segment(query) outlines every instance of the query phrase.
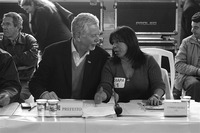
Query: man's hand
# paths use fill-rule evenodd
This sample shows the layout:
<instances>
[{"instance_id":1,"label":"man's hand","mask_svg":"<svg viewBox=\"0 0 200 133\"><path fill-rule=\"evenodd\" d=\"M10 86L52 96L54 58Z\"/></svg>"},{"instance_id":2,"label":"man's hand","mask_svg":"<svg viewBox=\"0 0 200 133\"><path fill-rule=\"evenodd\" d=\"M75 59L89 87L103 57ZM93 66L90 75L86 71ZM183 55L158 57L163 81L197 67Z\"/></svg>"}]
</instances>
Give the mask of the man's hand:
<instances>
[{"instance_id":1,"label":"man's hand","mask_svg":"<svg viewBox=\"0 0 200 133\"><path fill-rule=\"evenodd\" d=\"M107 98L107 94L103 91L103 87L100 87L99 91L95 94L94 100L95 104L99 104L106 100Z\"/></svg>"},{"instance_id":2,"label":"man's hand","mask_svg":"<svg viewBox=\"0 0 200 133\"><path fill-rule=\"evenodd\" d=\"M10 97L8 93L4 92L0 94L0 106L4 106L9 104L10 102Z\"/></svg>"},{"instance_id":3,"label":"man's hand","mask_svg":"<svg viewBox=\"0 0 200 133\"><path fill-rule=\"evenodd\" d=\"M43 99L48 99L46 100L53 99L59 99L55 92L51 91L53 92L49 92L47 91L43 94L42 95L40 98Z\"/></svg>"}]
</instances>

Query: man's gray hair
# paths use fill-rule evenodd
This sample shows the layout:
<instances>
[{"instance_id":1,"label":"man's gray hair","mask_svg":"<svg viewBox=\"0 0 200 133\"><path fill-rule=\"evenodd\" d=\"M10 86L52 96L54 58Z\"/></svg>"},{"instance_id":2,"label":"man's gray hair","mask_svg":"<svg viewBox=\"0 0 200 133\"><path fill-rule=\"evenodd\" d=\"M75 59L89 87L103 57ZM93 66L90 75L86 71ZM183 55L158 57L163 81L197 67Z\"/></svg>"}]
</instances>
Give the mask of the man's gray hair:
<instances>
[{"instance_id":1,"label":"man's gray hair","mask_svg":"<svg viewBox=\"0 0 200 133\"><path fill-rule=\"evenodd\" d=\"M81 13L77 15L73 20L71 25L71 29L73 37L75 37L75 36L83 33L87 30L85 29L86 27L84 26L89 25L95 25L99 26L99 19L94 15L90 13Z\"/></svg>"}]
</instances>

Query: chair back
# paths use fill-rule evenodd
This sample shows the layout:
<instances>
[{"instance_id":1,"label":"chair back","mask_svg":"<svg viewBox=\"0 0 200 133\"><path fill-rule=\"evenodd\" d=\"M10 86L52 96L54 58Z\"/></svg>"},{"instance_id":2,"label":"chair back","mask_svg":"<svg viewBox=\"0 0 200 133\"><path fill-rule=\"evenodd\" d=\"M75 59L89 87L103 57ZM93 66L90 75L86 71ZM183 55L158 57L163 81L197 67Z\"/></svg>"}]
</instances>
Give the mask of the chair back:
<instances>
[{"instance_id":1,"label":"chair back","mask_svg":"<svg viewBox=\"0 0 200 133\"><path fill-rule=\"evenodd\" d=\"M152 55L159 65L161 68L161 64L162 56L167 57L169 61L170 71L170 85L167 84L169 83L165 82L166 86L166 89L168 89L167 85L168 86L169 86L169 90L166 90L166 99L173 99L173 91L175 76L175 69L174 56L172 52L159 48L141 48L141 50L145 53ZM163 71L162 73L162 78L163 76ZM164 78L163 80L165 81Z\"/></svg>"}]
</instances>

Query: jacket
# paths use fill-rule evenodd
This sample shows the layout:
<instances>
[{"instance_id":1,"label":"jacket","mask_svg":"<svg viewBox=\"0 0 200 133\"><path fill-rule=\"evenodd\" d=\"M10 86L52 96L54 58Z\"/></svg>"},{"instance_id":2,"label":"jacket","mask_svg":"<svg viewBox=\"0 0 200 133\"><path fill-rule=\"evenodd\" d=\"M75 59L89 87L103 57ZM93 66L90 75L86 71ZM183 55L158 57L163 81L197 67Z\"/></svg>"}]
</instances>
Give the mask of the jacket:
<instances>
[{"instance_id":1,"label":"jacket","mask_svg":"<svg viewBox=\"0 0 200 133\"><path fill-rule=\"evenodd\" d=\"M59 14L58 11L52 11L47 7L36 7L36 8L31 20L31 24L34 37L37 39L39 46L39 48L43 54L44 49L49 45L60 41L67 40L71 38L71 34L70 31L67 26L63 23L62 19Z\"/></svg>"},{"instance_id":2,"label":"jacket","mask_svg":"<svg viewBox=\"0 0 200 133\"><path fill-rule=\"evenodd\" d=\"M10 97L10 103L13 102L15 102L19 100L19 96L21 89L21 85L20 83L18 73L15 64L11 55L5 51L1 49L0 50L0 93L7 91Z\"/></svg>"},{"instance_id":3,"label":"jacket","mask_svg":"<svg viewBox=\"0 0 200 133\"><path fill-rule=\"evenodd\" d=\"M181 45L180 46L179 50L176 56L175 57L175 68L178 73L178 74L175 80L175 87L179 90L181 90L183 88L183 84L187 76L197 76L198 64L200 49L200 42L198 42L194 36L195 35L191 35L183 40Z\"/></svg>"},{"instance_id":4,"label":"jacket","mask_svg":"<svg viewBox=\"0 0 200 133\"><path fill-rule=\"evenodd\" d=\"M42 57L42 59L37 70L34 74L30 82L29 83L29 87L32 94L35 98L36 99L38 99L43 92L46 91L50 91L48 92L54 91L60 99L69 99L71 98L72 88L72 58L71 43L71 39L67 41L62 41L51 45L47 47ZM93 99L100 81L101 75L101 71L105 63L109 56L109 55L106 51L101 48L97 46L96 46L95 50L91 51L90 50L90 54L86 56L84 71L83 78L81 93L81 99Z\"/></svg>"},{"instance_id":5,"label":"jacket","mask_svg":"<svg viewBox=\"0 0 200 133\"><path fill-rule=\"evenodd\" d=\"M20 80L26 81L30 80L30 79L32 75L35 70L38 60L38 45L36 40L32 35L20 32L17 41L16 39L16 43L14 46L10 41L10 40L4 37L2 38L4 39L0 40L0 47L10 53L13 57L15 63L17 67L17 69L19 73Z\"/></svg>"}]
</instances>

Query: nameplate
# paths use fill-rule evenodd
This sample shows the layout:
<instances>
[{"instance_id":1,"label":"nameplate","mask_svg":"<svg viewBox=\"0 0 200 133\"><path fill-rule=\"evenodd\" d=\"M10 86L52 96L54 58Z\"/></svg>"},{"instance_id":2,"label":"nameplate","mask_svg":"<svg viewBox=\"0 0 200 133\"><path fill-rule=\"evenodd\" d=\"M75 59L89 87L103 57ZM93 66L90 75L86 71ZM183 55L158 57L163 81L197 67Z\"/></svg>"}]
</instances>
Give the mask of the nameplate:
<instances>
[{"instance_id":1,"label":"nameplate","mask_svg":"<svg viewBox=\"0 0 200 133\"><path fill-rule=\"evenodd\" d=\"M66 100L61 100L58 105L58 109L57 114L60 116L79 116L81 117L83 113L83 101L79 100L81 101L77 100L70 100L70 99L68 100L64 99Z\"/></svg>"},{"instance_id":2,"label":"nameplate","mask_svg":"<svg viewBox=\"0 0 200 133\"><path fill-rule=\"evenodd\" d=\"M187 109L188 111L187 106L187 102L181 102L181 100L165 100L164 103L164 116L187 116Z\"/></svg>"}]
</instances>

